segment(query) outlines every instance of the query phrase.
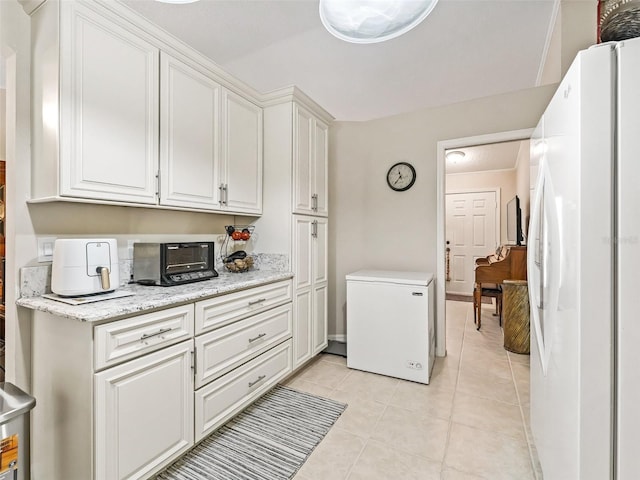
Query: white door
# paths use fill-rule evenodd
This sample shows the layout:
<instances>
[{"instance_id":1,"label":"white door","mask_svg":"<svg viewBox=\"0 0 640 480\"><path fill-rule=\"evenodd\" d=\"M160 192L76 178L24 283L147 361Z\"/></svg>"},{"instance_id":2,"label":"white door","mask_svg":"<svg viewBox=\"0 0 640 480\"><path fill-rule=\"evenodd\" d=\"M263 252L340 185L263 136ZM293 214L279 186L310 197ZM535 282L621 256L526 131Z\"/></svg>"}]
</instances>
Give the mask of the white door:
<instances>
[{"instance_id":1,"label":"white door","mask_svg":"<svg viewBox=\"0 0 640 480\"><path fill-rule=\"evenodd\" d=\"M139 478L146 478L193 445L194 438L193 409L193 372L191 366L191 354L194 342L190 340L108 369L94 376L95 387L95 460L97 480L113 480Z\"/></svg>"},{"instance_id":2,"label":"white door","mask_svg":"<svg viewBox=\"0 0 640 480\"><path fill-rule=\"evenodd\" d=\"M221 174L225 184L225 192L224 204L227 209L237 212L256 214L262 214L262 184L263 149L262 138L263 129L262 122L262 109L256 105L233 93L225 90L222 96L223 100L224 132L222 140L223 158L222 166L224 170Z\"/></svg>"},{"instance_id":3,"label":"white door","mask_svg":"<svg viewBox=\"0 0 640 480\"><path fill-rule=\"evenodd\" d=\"M220 86L207 76L178 60L163 53L161 57L161 147L160 151L161 177L161 204L208 209L218 208L218 181L220 117L219 110Z\"/></svg>"},{"instance_id":4,"label":"white door","mask_svg":"<svg viewBox=\"0 0 640 480\"><path fill-rule=\"evenodd\" d=\"M61 2L61 32L67 32L60 38L62 55L60 93L61 97L60 168L61 194L67 196L152 204L156 203L156 180L158 152L158 62L159 52L157 48L125 29L108 21L92 10L74 2Z\"/></svg>"},{"instance_id":5,"label":"white door","mask_svg":"<svg viewBox=\"0 0 640 480\"><path fill-rule=\"evenodd\" d=\"M472 295L474 284L474 272L475 260L493 253L497 247L496 227L497 211L496 191L485 191L483 192L455 193L446 193L446 234L447 246L450 250L449 255L449 279L446 284L446 292L455 294Z\"/></svg>"}]
</instances>

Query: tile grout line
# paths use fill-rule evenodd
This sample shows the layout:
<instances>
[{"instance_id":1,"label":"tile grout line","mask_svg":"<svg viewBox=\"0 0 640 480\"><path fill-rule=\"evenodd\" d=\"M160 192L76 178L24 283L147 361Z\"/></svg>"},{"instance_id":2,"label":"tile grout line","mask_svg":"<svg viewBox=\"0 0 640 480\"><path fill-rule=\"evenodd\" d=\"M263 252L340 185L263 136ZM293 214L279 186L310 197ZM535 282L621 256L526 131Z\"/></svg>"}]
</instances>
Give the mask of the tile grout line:
<instances>
[{"instance_id":1,"label":"tile grout line","mask_svg":"<svg viewBox=\"0 0 640 480\"><path fill-rule=\"evenodd\" d=\"M358 462L372 437L369 435L365 440L364 444L361 450L348 470L344 480L348 480L355 466ZM384 404L384 409L372 428L372 432L375 431L379 423L384 416L389 406L388 402ZM400 383L396 382L393 392L389 398L393 398Z\"/></svg>"},{"instance_id":2,"label":"tile grout line","mask_svg":"<svg viewBox=\"0 0 640 480\"><path fill-rule=\"evenodd\" d=\"M460 355L458 359L456 380L455 381L453 397L451 401L452 403L451 413L450 413L443 457L441 461L440 474L441 480L446 465L445 461L449 446L453 420L454 408L460 374L462 358L464 353L467 321L468 323L470 314L469 316L470 309L468 307L462 331L462 337L460 351Z\"/></svg>"}]
</instances>

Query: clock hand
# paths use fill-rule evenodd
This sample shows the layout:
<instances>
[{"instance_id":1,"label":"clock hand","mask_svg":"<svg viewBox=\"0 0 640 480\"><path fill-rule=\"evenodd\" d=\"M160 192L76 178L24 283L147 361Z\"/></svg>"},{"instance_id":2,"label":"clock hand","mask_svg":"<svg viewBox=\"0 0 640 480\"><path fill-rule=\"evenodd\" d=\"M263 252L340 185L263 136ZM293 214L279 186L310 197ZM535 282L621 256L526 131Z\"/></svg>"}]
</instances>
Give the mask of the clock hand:
<instances>
[{"instance_id":1,"label":"clock hand","mask_svg":"<svg viewBox=\"0 0 640 480\"><path fill-rule=\"evenodd\" d=\"M402 175L400 174L394 183L395 186L402 178Z\"/></svg>"}]
</instances>

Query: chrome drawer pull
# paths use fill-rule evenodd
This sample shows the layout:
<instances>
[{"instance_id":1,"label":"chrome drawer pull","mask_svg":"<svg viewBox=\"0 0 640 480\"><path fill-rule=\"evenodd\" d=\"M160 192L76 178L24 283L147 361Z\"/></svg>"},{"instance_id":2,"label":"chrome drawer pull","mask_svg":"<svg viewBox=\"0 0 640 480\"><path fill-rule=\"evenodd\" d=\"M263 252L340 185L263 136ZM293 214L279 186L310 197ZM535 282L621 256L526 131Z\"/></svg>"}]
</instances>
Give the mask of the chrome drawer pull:
<instances>
[{"instance_id":1,"label":"chrome drawer pull","mask_svg":"<svg viewBox=\"0 0 640 480\"><path fill-rule=\"evenodd\" d=\"M173 329L171 328L163 328L165 329L160 329L159 331L152 334L144 334L140 337L140 341L143 341L152 337L158 336L171 331Z\"/></svg>"},{"instance_id":2,"label":"chrome drawer pull","mask_svg":"<svg viewBox=\"0 0 640 480\"><path fill-rule=\"evenodd\" d=\"M254 301L248 302L249 307L250 306L261 303L266 301L266 298L261 298Z\"/></svg>"},{"instance_id":3,"label":"chrome drawer pull","mask_svg":"<svg viewBox=\"0 0 640 480\"><path fill-rule=\"evenodd\" d=\"M261 375L253 382L249 382L248 385L249 388L253 387L255 385L266 378L266 375Z\"/></svg>"},{"instance_id":4,"label":"chrome drawer pull","mask_svg":"<svg viewBox=\"0 0 640 480\"><path fill-rule=\"evenodd\" d=\"M266 336L268 334L264 333L262 333L256 336L257 337L251 338L247 341L250 343L251 343L260 339Z\"/></svg>"}]
</instances>

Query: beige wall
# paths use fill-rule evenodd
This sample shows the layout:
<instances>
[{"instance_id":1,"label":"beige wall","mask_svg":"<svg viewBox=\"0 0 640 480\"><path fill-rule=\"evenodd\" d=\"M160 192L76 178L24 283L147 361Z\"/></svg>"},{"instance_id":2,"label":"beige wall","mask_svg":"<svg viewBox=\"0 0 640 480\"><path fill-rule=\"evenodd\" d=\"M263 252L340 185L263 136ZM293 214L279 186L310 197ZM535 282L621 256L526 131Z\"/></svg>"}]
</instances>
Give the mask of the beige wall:
<instances>
[{"instance_id":1,"label":"beige wall","mask_svg":"<svg viewBox=\"0 0 640 480\"><path fill-rule=\"evenodd\" d=\"M597 0L560 0L556 12L555 22L548 34L546 50L537 84L542 85L559 82L568 69L578 51L589 47L597 42Z\"/></svg>"},{"instance_id":2,"label":"beige wall","mask_svg":"<svg viewBox=\"0 0 640 480\"><path fill-rule=\"evenodd\" d=\"M332 126L330 150L330 255L329 332L333 335L345 334L346 287L344 278L347 273L364 268L436 271L436 231L437 197L436 158L438 141L535 127L556 86L547 86L435 108L368 122L337 122ZM410 161L417 169L417 181L412 189L400 193L391 191L386 184L386 172L391 165L400 160Z\"/></svg>"},{"instance_id":3,"label":"beige wall","mask_svg":"<svg viewBox=\"0 0 640 480\"><path fill-rule=\"evenodd\" d=\"M463 174L454 174L446 175L446 193L464 190L471 190L480 188L499 189L500 193L500 235L499 244L507 244L506 213L506 204L513 198L516 193L516 169L506 170L479 172Z\"/></svg>"},{"instance_id":4,"label":"beige wall","mask_svg":"<svg viewBox=\"0 0 640 480\"><path fill-rule=\"evenodd\" d=\"M528 224L530 212L530 141L526 140L521 142L516 165L516 193L520 200L520 204L522 212L522 224L523 232L526 236L528 229Z\"/></svg>"}]
</instances>

